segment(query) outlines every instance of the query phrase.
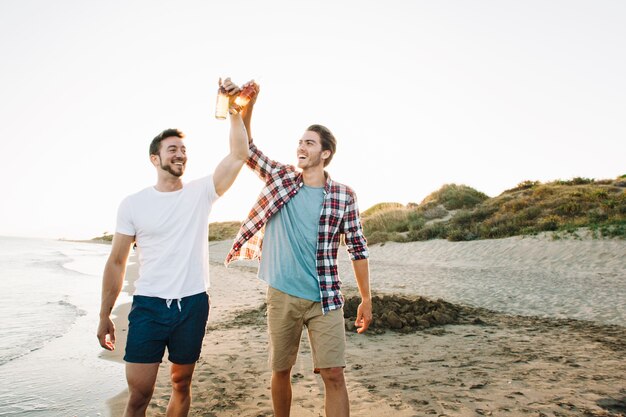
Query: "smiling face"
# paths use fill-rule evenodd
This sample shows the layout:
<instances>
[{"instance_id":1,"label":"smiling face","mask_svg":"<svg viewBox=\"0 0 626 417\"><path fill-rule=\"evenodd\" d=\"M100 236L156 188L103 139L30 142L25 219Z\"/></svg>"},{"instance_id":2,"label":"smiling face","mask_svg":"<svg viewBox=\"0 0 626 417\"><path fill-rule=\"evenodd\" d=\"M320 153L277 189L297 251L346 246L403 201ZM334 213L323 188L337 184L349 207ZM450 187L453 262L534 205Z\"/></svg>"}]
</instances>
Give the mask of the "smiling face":
<instances>
[{"instance_id":1,"label":"smiling face","mask_svg":"<svg viewBox=\"0 0 626 417\"><path fill-rule=\"evenodd\" d=\"M299 142L297 150L298 167L304 170L314 168L319 168L323 169L324 165L324 161L330 155L330 151L323 151L319 134L316 132L306 130Z\"/></svg>"},{"instance_id":2,"label":"smiling face","mask_svg":"<svg viewBox=\"0 0 626 417\"><path fill-rule=\"evenodd\" d=\"M162 140L160 144L159 154L151 155L151 159L154 166L163 171L170 174L175 177L181 177L183 174L187 163L186 149L182 138L174 136L170 136Z\"/></svg>"}]
</instances>

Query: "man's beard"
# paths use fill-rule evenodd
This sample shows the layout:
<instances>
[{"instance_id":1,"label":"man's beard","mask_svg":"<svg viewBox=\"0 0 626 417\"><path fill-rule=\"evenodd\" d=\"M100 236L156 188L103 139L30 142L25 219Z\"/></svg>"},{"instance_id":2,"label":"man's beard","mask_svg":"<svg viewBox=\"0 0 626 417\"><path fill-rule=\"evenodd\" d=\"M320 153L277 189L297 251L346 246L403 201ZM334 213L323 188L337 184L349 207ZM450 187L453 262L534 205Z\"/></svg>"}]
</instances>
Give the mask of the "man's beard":
<instances>
[{"instance_id":1,"label":"man's beard","mask_svg":"<svg viewBox=\"0 0 626 417\"><path fill-rule=\"evenodd\" d=\"M311 158L311 154L307 155L308 160L309 158L307 167L310 168L317 166L320 164L323 164L321 157L321 153L319 154L316 155L318 156L312 157Z\"/></svg>"},{"instance_id":2,"label":"man's beard","mask_svg":"<svg viewBox=\"0 0 626 417\"><path fill-rule=\"evenodd\" d=\"M181 177L183 175L184 171L184 165L181 166L181 168L180 172L178 172L174 171L173 167L169 165L164 165L161 161L160 168L162 169L177 177Z\"/></svg>"}]
</instances>

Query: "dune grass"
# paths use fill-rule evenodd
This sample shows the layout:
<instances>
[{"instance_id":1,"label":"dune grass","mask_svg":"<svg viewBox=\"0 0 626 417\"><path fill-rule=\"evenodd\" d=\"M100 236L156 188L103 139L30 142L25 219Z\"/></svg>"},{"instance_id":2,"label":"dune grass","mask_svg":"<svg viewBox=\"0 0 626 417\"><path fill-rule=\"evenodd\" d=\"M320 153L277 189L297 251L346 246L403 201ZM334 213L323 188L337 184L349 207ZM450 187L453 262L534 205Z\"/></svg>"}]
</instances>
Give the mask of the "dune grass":
<instances>
[{"instance_id":1,"label":"dune grass","mask_svg":"<svg viewBox=\"0 0 626 417\"><path fill-rule=\"evenodd\" d=\"M231 221L229 222L215 222L209 224L209 241L231 240L235 238L241 224L241 222L235 221Z\"/></svg>"},{"instance_id":2,"label":"dune grass","mask_svg":"<svg viewBox=\"0 0 626 417\"><path fill-rule=\"evenodd\" d=\"M441 238L456 241L501 238L519 235L529 235L547 231L571 233L580 228L589 228L595 237L626 237L626 175L613 180L596 180L578 177L571 180L560 180L543 184L537 181L525 181L493 198L464 185L449 184L425 198L419 205L412 204L379 210L368 216L363 216L364 232L370 244L388 241L415 241Z\"/></svg>"},{"instance_id":3,"label":"dune grass","mask_svg":"<svg viewBox=\"0 0 626 417\"><path fill-rule=\"evenodd\" d=\"M114 235L107 232L104 232L102 236L95 237L91 239L92 241L101 242L112 242L113 238Z\"/></svg>"}]
</instances>

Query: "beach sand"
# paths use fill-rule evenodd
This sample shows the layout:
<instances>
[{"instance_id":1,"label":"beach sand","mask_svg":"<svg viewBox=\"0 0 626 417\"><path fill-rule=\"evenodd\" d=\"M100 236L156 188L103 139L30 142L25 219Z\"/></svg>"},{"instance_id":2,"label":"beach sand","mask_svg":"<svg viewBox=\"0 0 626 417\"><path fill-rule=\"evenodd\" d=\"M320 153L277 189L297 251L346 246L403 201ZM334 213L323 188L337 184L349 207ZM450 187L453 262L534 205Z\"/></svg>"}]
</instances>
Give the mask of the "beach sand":
<instances>
[{"instance_id":1,"label":"beach sand","mask_svg":"<svg viewBox=\"0 0 626 417\"><path fill-rule=\"evenodd\" d=\"M377 327L367 334L347 333L347 378L353 416L601 416L626 416L626 326L613 323L612 316L625 314L626 300L620 297L626 288L626 242L622 240L576 240L554 241L544 237L455 243L440 241L377 245L371 248L372 288L375 293L400 294L409 297L423 295L413 277L435 277L451 268L472 278L509 271L540 270L558 277L609 279L622 302L611 306L595 320L599 307L585 309L595 321L571 319L565 309L529 317L490 310L492 301L469 303L459 324L437 325L405 333ZM266 285L256 278L256 263L240 263L226 270L222 263L230 242L211 243L211 310L207 335L194 377L191 416L271 416L270 375L267 360L267 337L263 308ZM293 394L292 416L323 416L323 384L320 377L312 373L310 351L305 335L292 376ZM163 415L169 398L168 364L166 360L161 367L154 396L147 415ZM103 357L119 360L123 351L128 305L121 305L114 311L118 336L116 353L103 353ZM495 304L499 311L523 311L529 298L509 298L510 306ZM124 392L108 401L111 416L121 416L126 396ZM349 276L349 261L341 255L340 265L347 295L355 292ZM137 272L132 265L126 275L131 283ZM570 297L571 288L563 288L564 297ZM574 303L585 302L584 293ZM553 294L551 300L560 298Z\"/></svg>"}]
</instances>

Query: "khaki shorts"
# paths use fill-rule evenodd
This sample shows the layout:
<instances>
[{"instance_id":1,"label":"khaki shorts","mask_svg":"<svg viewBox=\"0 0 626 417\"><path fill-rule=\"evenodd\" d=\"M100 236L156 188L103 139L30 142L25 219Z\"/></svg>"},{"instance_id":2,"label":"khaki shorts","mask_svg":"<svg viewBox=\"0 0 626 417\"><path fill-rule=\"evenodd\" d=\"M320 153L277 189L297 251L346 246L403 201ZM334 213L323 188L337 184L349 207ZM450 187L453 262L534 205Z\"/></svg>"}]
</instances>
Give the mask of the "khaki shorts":
<instances>
[{"instance_id":1,"label":"khaki shorts","mask_svg":"<svg viewBox=\"0 0 626 417\"><path fill-rule=\"evenodd\" d=\"M312 353L314 372L318 374L320 369L339 367L345 367L345 333L343 313L343 309L333 310L324 315L322 311L321 303L307 300L286 294L268 286L267 299L267 308L269 339L270 363L272 371L281 371L289 369L295 364L298 352L303 326L306 326Z\"/></svg>"}]
</instances>

